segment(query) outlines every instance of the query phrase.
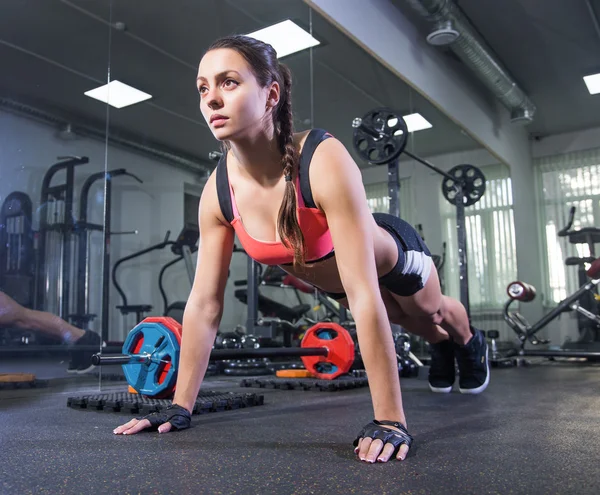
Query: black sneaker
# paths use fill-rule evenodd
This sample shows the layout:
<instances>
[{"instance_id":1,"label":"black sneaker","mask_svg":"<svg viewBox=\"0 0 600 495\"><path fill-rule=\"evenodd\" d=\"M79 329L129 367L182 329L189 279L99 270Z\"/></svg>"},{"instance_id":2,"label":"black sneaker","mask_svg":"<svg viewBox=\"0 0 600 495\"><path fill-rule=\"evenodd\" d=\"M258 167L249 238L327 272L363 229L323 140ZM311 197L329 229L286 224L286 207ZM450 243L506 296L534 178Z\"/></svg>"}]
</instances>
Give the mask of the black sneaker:
<instances>
[{"instance_id":1,"label":"black sneaker","mask_svg":"<svg viewBox=\"0 0 600 495\"><path fill-rule=\"evenodd\" d=\"M484 336L483 332L472 328L473 336L468 343L462 346L455 343L454 348L459 370L459 389L462 394L478 394L484 391L487 387L489 383L490 377L488 355L488 346Z\"/></svg>"},{"instance_id":2,"label":"black sneaker","mask_svg":"<svg viewBox=\"0 0 600 495\"><path fill-rule=\"evenodd\" d=\"M435 344L430 344L431 362L428 379L430 390L437 393L447 393L451 392L455 379L455 372L454 349L453 344L450 340L446 340Z\"/></svg>"},{"instance_id":3,"label":"black sneaker","mask_svg":"<svg viewBox=\"0 0 600 495\"><path fill-rule=\"evenodd\" d=\"M85 331L85 334L73 344L70 353L71 359L67 369L67 373L82 374L88 373L97 367L91 364L92 355L100 351L100 337L97 333L90 331ZM92 346L96 348L95 350L77 350L77 346Z\"/></svg>"}]
</instances>

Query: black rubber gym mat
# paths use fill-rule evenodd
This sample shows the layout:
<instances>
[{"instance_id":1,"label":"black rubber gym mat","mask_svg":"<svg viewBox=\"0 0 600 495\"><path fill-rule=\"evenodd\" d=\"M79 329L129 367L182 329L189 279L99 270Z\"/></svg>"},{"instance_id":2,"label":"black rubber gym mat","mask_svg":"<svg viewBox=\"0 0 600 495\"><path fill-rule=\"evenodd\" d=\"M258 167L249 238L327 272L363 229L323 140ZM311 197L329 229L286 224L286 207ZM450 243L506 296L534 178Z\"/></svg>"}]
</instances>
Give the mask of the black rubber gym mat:
<instances>
[{"instance_id":1,"label":"black rubber gym mat","mask_svg":"<svg viewBox=\"0 0 600 495\"><path fill-rule=\"evenodd\" d=\"M67 406L76 409L84 409L96 411L146 415L156 411L161 411L171 405L172 401L167 399L153 399L135 394L120 392L101 394L68 397ZM264 401L264 396L251 393L241 394L230 392L203 391L196 400L192 414L203 414L213 412L218 412L262 405Z\"/></svg>"},{"instance_id":2,"label":"black rubber gym mat","mask_svg":"<svg viewBox=\"0 0 600 495\"><path fill-rule=\"evenodd\" d=\"M326 392L332 392L357 388L368 386L368 381L366 377L343 376L334 380L308 379L295 379L271 377L269 378L248 378L241 381L240 386L245 387L270 388L285 390L298 390L305 391L318 390Z\"/></svg>"}]
</instances>

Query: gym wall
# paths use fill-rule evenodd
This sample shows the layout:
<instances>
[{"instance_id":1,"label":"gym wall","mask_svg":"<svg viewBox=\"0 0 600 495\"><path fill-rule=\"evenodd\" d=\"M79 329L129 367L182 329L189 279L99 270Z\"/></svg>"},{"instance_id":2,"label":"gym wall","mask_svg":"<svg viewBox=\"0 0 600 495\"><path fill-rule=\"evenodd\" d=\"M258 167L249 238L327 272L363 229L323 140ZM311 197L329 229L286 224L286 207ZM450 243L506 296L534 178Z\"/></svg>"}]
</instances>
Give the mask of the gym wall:
<instances>
[{"instance_id":1,"label":"gym wall","mask_svg":"<svg viewBox=\"0 0 600 495\"><path fill-rule=\"evenodd\" d=\"M171 239L175 238L183 226L184 187L186 183L202 186L203 177L110 145L107 154L108 170L123 168L143 180L143 185L128 176L113 178L112 232L138 231L137 235L114 235L111 240L111 267L119 258L162 241L167 230L171 230ZM104 170L105 160L105 142L79 137L73 141L65 141L58 138L54 128L16 115L0 111L0 128L4 129L0 137L0 148L2 152L2 177L0 181L0 197L4 198L13 191L22 191L29 195L34 207L33 228L38 229L38 219L35 213L39 205L42 178L49 166L57 162L56 157L70 155L89 156L90 162L75 169L75 216L79 217L78 205L81 186L88 176ZM131 304L150 304L154 306L153 314L162 314L163 306L157 284L160 266L174 258L169 249L153 252L124 264L117 276ZM90 311L97 314L100 310L100 289L102 237L100 233L93 233L91 240L92 245L91 256L92 282L90 289ZM183 262L171 268L165 278L165 287L171 301L187 299L190 287ZM110 301L110 338L122 339L126 334L124 318L114 307L122 302L111 284ZM103 181L97 181L90 191L89 222L102 223L104 199ZM129 316L128 326L134 326L133 316ZM94 329L100 325L98 319L91 324ZM62 181L63 177L56 175L56 182ZM231 296L226 299L236 305Z\"/></svg>"}]
</instances>

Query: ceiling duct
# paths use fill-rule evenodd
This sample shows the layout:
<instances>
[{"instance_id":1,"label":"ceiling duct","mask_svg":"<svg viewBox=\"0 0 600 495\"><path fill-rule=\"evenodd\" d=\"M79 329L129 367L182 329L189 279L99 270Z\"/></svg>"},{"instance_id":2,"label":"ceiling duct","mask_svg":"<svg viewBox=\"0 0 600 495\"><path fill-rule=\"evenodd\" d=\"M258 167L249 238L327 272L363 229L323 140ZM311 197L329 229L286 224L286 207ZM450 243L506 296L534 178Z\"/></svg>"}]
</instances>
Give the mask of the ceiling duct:
<instances>
[{"instance_id":1,"label":"ceiling duct","mask_svg":"<svg viewBox=\"0 0 600 495\"><path fill-rule=\"evenodd\" d=\"M491 49L477 32L458 6L451 0L406 0L411 7L427 20L436 24L427 38L428 42L438 46L446 44L477 76L511 112L511 122L519 124L530 124L533 120L537 108L493 54Z\"/></svg>"}]
</instances>

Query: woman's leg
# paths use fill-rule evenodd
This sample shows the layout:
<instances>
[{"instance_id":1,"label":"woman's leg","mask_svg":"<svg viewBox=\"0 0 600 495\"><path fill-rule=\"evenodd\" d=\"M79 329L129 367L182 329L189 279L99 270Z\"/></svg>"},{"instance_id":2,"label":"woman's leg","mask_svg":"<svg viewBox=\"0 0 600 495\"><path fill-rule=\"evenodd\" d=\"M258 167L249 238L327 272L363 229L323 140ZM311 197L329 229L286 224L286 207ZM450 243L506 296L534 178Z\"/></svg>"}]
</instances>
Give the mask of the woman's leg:
<instances>
[{"instance_id":1,"label":"woman's leg","mask_svg":"<svg viewBox=\"0 0 600 495\"><path fill-rule=\"evenodd\" d=\"M428 330L433 337L443 330L459 345L465 345L472 337L468 316L462 303L450 297L442 295L436 267L432 266L428 279L422 289L410 296L401 296L391 293L391 297L398 303L403 313L412 321L408 324L418 328L433 325L441 327L438 333ZM426 339L431 343L436 343L444 339L434 338L434 340ZM406 330L411 331L407 324Z\"/></svg>"},{"instance_id":2,"label":"woman's leg","mask_svg":"<svg viewBox=\"0 0 600 495\"><path fill-rule=\"evenodd\" d=\"M432 355L432 365L430 371L429 382L431 390L437 392L450 392L454 381L454 356L457 360L460 375L459 389L462 394L478 394L487 388L489 381L488 347L482 332L471 328L468 316L464 307L459 301L441 294L436 268L432 266L428 277L422 289L410 296L392 295L403 311L416 325L425 327L433 325L441 327L453 339L452 343L436 340L434 331L429 330ZM410 331L412 322L405 327Z\"/></svg>"},{"instance_id":3,"label":"woman's leg","mask_svg":"<svg viewBox=\"0 0 600 495\"><path fill-rule=\"evenodd\" d=\"M22 329L38 331L56 338L64 342L71 343L76 341L84 335L84 331L71 325L57 316L50 313L33 310L25 308L4 293L0 291L0 326L13 326Z\"/></svg>"}]
</instances>

